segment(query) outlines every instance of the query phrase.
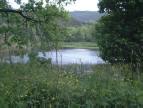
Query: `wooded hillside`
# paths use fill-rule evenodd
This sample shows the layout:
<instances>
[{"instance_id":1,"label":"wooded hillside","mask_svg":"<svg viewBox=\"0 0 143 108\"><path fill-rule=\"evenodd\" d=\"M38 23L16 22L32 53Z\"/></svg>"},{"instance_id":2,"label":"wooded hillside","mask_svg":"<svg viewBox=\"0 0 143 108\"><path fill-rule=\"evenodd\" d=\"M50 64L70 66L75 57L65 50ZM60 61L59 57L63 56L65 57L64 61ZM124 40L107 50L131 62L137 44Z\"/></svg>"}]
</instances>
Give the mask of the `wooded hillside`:
<instances>
[{"instance_id":1,"label":"wooded hillside","mask_svg":"<svg viewBox=\"0 0 143 108\"><path fill-rule=\"evenodd\" d=\"M94 22L98 20L99 20L100 17L104 15L105 14L100 14L99 12L95 11L72 11L74 12L70 12L70 17L71 17L82 22L84 22L89 23Z\"/></svg>"}]
</instances>

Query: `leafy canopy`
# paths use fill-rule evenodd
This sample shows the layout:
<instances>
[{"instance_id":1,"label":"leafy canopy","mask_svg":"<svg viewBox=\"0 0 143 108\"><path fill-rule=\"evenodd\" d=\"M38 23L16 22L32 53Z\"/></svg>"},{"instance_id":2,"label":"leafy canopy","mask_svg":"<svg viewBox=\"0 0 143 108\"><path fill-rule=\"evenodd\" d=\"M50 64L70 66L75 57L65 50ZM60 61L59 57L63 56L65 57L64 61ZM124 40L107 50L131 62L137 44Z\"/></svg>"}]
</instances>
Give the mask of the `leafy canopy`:
<instances>
[{"instance_id":1,"label":"leafy canopy","mask_svg":"<svg viewBox=\"0 0 143 108\"><path fill-rule=\"evenodd\" d=\"M141 0L100 0L98 5L101 13L106 13L107 15L102 17L96 26L96 37L98 40L98 44L100 48L101 52L101 56L103 59L112 63L122 62L131 63L139 63L143 61L143 15L143 11L142 13L143 7L143 1Z\"/></svg>"},{"instance_id":2,"label":"leafy canopy","mask_svg":"<svg viewBox=\"0 0 143 108\"><path fill-rule=\"evenodd\" d=\"M53 48L53 47L61 37L63 32L64 32L64 27L58 21L62 19L67 20L68 16L68 13L64 10L63 6L68 4L72 1L75 1L73 0L45 0L47 1L41 0L29 0L28 3L24 4L21 3L21 0L15 0L16 3L20 5L20 8L16 9L12 8L12 7L8 2L7 0L3 0L1 1L0 2L0 24L1 22L0 31L0 44L4 46L3 47L4 49L7 45L10 49L10 47L17 47L21 48L25 46L24 45L32 46L32 47L36 45L45 47L49 48Z\"/></svg>"}]
</instances>

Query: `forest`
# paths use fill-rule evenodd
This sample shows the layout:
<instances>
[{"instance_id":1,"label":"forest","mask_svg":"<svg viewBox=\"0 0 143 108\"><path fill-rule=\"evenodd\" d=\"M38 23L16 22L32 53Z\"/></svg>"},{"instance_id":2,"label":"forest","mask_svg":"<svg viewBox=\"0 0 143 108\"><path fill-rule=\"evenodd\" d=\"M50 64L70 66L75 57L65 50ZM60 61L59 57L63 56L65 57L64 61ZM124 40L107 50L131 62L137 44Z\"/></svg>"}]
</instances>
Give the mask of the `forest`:
<instances>
[{"instance_id":1,"label":"forest","mask_svg":"<svg viewBox=\"0 0 143 108\"><path fill-rule=\"evenodd\" d=\"M21 0L13 0L20 7L16 8L6 0L1 0L0 3L0 108L143 108L143 11L143 0L99 0L98 4L99 12L79 11L70 12L65 9L65 7L79 0L29 0L25 3Z\"/></svg>"}]
</instances>

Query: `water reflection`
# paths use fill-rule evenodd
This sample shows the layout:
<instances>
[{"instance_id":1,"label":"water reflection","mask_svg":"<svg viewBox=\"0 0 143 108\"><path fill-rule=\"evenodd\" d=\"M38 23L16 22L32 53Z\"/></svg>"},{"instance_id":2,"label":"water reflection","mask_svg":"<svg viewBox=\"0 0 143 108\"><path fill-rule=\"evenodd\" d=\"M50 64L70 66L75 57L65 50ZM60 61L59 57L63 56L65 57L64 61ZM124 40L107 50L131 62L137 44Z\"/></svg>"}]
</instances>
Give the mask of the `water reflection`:
<instances>
[{"instance_id":1,"label":"water reflection","mask_svg":"<svg viewBox=\"0 0 143 108\"><path fill-rule=\"evenodd\" d=\"M85 64L100 64L105 62L99 57L99 51L84 49L64 49L62 50L58 50L57 54L56 51L52 51L46 52L44 54L41 52L38 53L38 57L43 57L49 59L47 58L52 58L52 63L56 64L58 60L58 64L82 64L80 63ZM11 56L12 62L16 63L18 62L25 63L29 61L29 59L28 55L26 55L22 58L18 56L12 56L12 58Z\"/></svg>"},{"instance_id":2,"label":"water reflection","mask_svg":"<svg viewBox=\"0 0 143 108\"><path fill-rule=\"evenodd\" d=\"M74 63L79 64L83 63L84 64L95 64L104 63L104 62L99 56L99 51L90 50L86 49L66 49L62 50L59 50L57 54L57 56L56 55L56 51L46 52L45 55L41 52L40 51L38 55L39 57L52 58L52 62L55 63L56 63L56 57L57 57L58 63L61 64L72 64Z\"/></svg>"}]
</instances>

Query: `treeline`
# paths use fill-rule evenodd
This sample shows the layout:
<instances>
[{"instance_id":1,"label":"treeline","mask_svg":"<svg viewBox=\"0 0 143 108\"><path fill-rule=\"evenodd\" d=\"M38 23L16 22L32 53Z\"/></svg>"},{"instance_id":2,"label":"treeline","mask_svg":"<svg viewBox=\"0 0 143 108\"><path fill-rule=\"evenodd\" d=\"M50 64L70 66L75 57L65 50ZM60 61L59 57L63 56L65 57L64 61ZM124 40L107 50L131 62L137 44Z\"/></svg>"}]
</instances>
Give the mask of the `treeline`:
<instances>
[{"instance_id":1,"label":"treeline","mask_svg":"<svg viewBox=\"0 0 143 108\"><path fill-rule=\"evenodd\" d=\"M72 27L67 27L67 31L65 35L64 41L67 42L94 42L95 40L95 36L93 34L94 26L92 25L82 25L77 27L71 26Z\"/></svg>"},{"instance_id":2,"label":"treeline","mask_svg":"<svg viewBox=\"0 0 143 108\"><path fill-rule=\"evenodd\" d=\"M102 14L97 11L72 11L74 12L70 12L70 17L71 17L81 22L87 23L91 23L99 20L101 16L105 15L103 14Z\"/></svg>"},{"instance_id":3,"label":"treeline","mask_svg":"<svg viewBox=\"0 0 143 108\"><path fill-rule=\"evenodd\" d=\"M99 14L98 12L82 11L74 11L76 12L71 12L69 13L70 17L69 21L68 22L64 21L60 21L61 24L66 26L66 31L64 35L63 41L66 42L96 42L95 29L95 25L101 16L105 15L103 14ZM91 15L95 17L93 19L91 17ZM84 19L85 16L86 17L85 20L81 20ZM90 21L89 21L91 18L92 20Z\"/></svg>"}]
</instances>

